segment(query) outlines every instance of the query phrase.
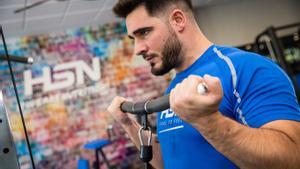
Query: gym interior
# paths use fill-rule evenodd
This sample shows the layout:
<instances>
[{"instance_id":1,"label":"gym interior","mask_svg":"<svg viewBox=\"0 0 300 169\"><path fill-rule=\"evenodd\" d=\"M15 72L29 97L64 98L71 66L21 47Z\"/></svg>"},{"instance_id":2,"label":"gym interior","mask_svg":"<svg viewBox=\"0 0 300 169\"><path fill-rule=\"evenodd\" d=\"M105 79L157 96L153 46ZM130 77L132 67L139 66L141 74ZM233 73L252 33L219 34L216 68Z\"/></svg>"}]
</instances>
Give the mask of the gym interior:
<instances>
[{"instance_id":1,"label":"gym interior","mask_svg":"<svg viewBox=\"0 0 300 169\"><path fill-rule=\"evenodd\" d=\"M0 0L0 24L2 28L0 46L0 88L1 92L0 103L0 169L136 169L143 168L144 164L139 158L139 152L120 125L108 114L107 108L115 96L121 96L137 102L154 99L164 95L165 90L174 76L174 72L158 77L151 74L148 63L144 61L142 57L136 57L133 50L133 41L128 38L125 21L113 15L112 8L118 0ZM291 80L299 101L300 97L300 0L193 0L194 10L197 22L204 33L212 42L219 45L236 47L244 50L261 54L273 60L284 70ZM156 113L147 116L146 123L155 134L156 128ZM141 116L131 115L141 123L145 124L145 118Z\"/></svg>"}]
</instances>

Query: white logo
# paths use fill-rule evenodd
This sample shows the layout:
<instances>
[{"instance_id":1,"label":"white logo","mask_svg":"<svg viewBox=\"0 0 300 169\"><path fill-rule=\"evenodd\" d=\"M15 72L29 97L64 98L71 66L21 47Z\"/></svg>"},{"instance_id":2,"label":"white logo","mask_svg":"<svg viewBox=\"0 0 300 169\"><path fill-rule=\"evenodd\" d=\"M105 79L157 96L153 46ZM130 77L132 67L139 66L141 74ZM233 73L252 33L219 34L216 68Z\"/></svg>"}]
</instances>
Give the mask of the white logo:
<instances>
[{"instance_id":1,"label":"white logo","mask_svg":"<svg viewBox=\"0 0 300 169\"><path fill-rule=\"evenodd\" d=\"M170 109L168 109L161 112L161 114L160 119L167 118L171 118L177 115Z\"/></svg>"},{"instance_id":2,"label":"white logo","mask_svg":"<svg viewBox=\"0 0 300 169\"><path fill-rule=\"evenodd\" d=\"M100 80L101 77L100 62L99 58L93 58L91 67L89 67L89 65L82 61L77 61L66 63L60 64L55 66L52 71L52 79L51 76L51 71L50 67L46 67L42 69L43 74L42 76L33 78L31 70L28 70L24 72L24 84L25 90L24 92L25 96L29 96L33 94L33 86L35 85L42 84L43 86L43 92L47 92L61 89L66 88L72 86L76 83L76 85L80 85L84 84L84 74L86 74L91 80L96 81Z\"/></svg>"}]
</instances>

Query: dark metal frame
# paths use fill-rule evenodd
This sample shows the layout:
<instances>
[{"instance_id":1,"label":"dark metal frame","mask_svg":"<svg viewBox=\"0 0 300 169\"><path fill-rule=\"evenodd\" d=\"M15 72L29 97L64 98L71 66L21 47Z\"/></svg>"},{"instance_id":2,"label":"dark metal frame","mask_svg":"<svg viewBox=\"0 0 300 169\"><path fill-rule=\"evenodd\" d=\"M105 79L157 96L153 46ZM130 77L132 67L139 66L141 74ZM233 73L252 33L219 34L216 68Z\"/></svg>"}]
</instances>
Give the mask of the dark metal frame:
<instances>
[{"instance_id":1,"label":"dark metal frame","mask_svg":"<svg viewBox=\"0 0 300 169\"><path fill-rule=\"evenodd\" d=\"M2 97L2 93L0 90L0 169L18 169L20 168L19 165L16 150L11 132L11 131L8 118L3 101Z\"/></svg>"},{"instance_id":2,"label":"dark metal frame","mask_svg":"<svg viewBox=\"0 0 300 169\"><path fill-rule=\"evenodd\" d=\"M0 95L1 109L0 111L3 117L6 115L4 119L4 126L0 126L1 128L0 133L2 133L2 129L4 134L4 135L0 134L0 149L2 145L1 143L2 139L3 139L8 147L4 147L3 151L4 155L1 154L0 159L2 163L0 163L1 164L0 169L17 169L19 168L19 164L14 164L19 162L18 161L18 160L15 147L14 146L13 137L12 137L10 128L7 116L3 102L3 96L1 92ZM29 138L21 106L19 96L16 85L15 79L12 68L11 62L14 61L10 59L10 54L9 56L8 51L4 35L2 26L0 24L0 33L5 53L5 54L9 69L9 74L10 74L17 102L19 112L20 112L22 122L26 140L27 146L29 152L31 165L32 169L36 169L35 165L32 152L30 145ZM1 165L3 164L8 164L6 165ZM7 168L5 167L10 166ZM1 118L0 121L1 123Z\"/></svg>"}]
</instances>

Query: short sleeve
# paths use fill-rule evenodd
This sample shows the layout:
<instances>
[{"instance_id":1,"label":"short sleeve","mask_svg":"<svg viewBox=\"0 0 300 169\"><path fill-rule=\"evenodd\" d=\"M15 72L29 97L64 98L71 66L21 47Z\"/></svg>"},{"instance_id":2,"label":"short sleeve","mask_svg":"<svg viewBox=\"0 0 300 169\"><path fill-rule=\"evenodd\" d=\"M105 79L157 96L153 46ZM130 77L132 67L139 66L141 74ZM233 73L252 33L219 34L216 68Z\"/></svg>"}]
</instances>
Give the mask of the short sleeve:
<instances>
[{"instance_id":1,"label":"short sleeve","mask_svg":"<svg viewBox=\"0 0 300 169\"><path fill-rule=\"evenodd\" d=\"M250 63L244 65L244 67L239 69L238 76L238 80L236 88L236 96L237 96L234 108L235 116L237 120L251 127L257 128L269 122L277 120L289 120L300 121L300 111L299 106L293 85L288 77L281 68L272 62L266 59L252 59Z\"/></svg>"}]
</instances>

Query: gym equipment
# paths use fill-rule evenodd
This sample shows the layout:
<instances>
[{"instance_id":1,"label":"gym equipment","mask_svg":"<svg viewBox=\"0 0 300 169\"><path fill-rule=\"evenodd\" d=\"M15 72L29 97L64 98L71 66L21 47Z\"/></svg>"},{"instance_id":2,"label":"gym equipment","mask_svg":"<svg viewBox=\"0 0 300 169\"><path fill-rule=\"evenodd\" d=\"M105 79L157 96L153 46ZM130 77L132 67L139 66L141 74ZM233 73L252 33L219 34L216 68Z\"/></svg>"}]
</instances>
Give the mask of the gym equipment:
<instances>
[{"instance_id":1,"label":"gym equipment","mask_svg":"<svg viewBox=\"0 0 300 169\"><path fill-rule=\"evenodd\" d=\"M100 152L105 164L106 164L107 168L110 169L112 168L107 159L105 154L102 149L103 148L107 145L111 144L111 141L108 139L99 139L88 143L84 145L84 148L88 150L94 150L95 152L95 159L96 159L93 166L94 166L95 169L99 169L100 167L100 163L99 152Z\"/></svg>"},{"instance_id":2,"label":"gym equipment","mask_svg":"<svg viewBox=\"0 0 300 169\"><path fill-rule=\"evenodd\" d=\"M1 148L0 157L0 169L19 169L20 167L18 163L17 153L16 152L15 147L12 136L10 130L9 123L3 102L3 97L1 92L0 97L0 150ZM32 168L35 169L35 166L29 140L21 106L18 93L12 68L11 63L11 61L22 63L26 63L34 61L32 60L34 59L22 58L10 57L6 44L2 27L0 24L0 32L2 39L4 49L5 53L5 60L7 60L8 65L14 90L16 96L18 108L20 113L23 126L25 132L25 136L27 145L29 152L31 164ZM3 59L3 56L0 56L0 59Z\"/></svg>"},{"instance_id":3,"label":"gym equipment","mask_svg":"<svg viewBox=\"0 0 300 169\"><path fill-rule=\"evenodd\" d=\"M123 102L121 105L121 110L125 113L129 113L142 116L142 126L139 130L138 134L140 143L140 158L145 164L145 169L147 169L151 168L150 164L149 163L152 159L153 154L152 151L152 133L151 129L148 125L147 115L155 112L159 112L168 109L170 106L169 99L169 95L166 95L161 97L154 100L150 100L142 102L132 103L134 102ZM204 94L208 91L208 87L205 83L201 83L197 86L197 90L199 94ZM143 143L142 138L142 133L143 131L147 131L149 132L148 136L149 136L147 145Z\"/></svg>"},{"instance_id":4,"label":"gym equipment","mask_svg":"<svg viewBox=\"0 0 300 169\"><path fill-rule=\"evenodd\" d=\"M18 169L19 167L16 150L14 144L11 132L10 133L10 128L8 119L7 114L5 110L5 107L3 103L3 98L1 90L0 93L0 164L1 164L0 168L3 169Z\"/></svg>"},{"instance_id":5,"label":"gym equipment","mask_svg":"<svg viewBox=\"0 0 300 169\"><path fill-rule=\"evenodd\" d=\"M21 63L28 64L32 64L34 61L32 57L28 57L24 58L26 57L21 57L10 55L9 57L10 61ZM0 60L7 60L6 55L4 55L0 54Z\"/></svg>"},{"instance_id":6,"label":"gym equipment","mask_svg":"<svg viewBox=\"0 0 300 169\"><path fill-rule=\"evenodd\" d=\"M134 102L125 102L121 104L121 109L123 112L127 112L132 114L141 115L145 115L150 114L155 112L159 112L168 109L170 106L169 99L169 95L164 95L166 96L163 96L154 100L150 100L142 102L132 103ZM197 92L200 94L205 94L208 90L208 88L206 84L204 83L200 83L197 87Z\"/></svg>"}]
</instances>

